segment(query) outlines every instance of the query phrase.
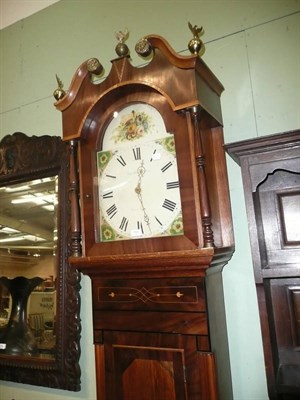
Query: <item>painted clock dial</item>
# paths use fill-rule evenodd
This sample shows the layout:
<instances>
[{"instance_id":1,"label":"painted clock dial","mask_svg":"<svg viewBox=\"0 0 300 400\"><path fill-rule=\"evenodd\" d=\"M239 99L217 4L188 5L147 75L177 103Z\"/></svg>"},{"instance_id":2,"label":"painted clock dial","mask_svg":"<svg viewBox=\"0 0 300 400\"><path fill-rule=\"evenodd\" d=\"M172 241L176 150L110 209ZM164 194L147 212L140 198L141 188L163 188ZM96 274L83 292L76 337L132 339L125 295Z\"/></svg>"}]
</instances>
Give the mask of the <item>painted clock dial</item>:
<instances>
[{"instance_id":1,"label":"painted clock dial","mask_svg":"<svg viewBox=\"0 0 300 400\"><path fill-rule=\"evenodd\" d=\"M167 133L162 119L159 113L155 108L144 103L135 103L124 108L112 121L107 128L104 138L105 149L97 153L100 223L100 242L179 235L183 234L183 227L179 180L176 159L175 143L173 134Z\"/></svg>"}]
</instances>

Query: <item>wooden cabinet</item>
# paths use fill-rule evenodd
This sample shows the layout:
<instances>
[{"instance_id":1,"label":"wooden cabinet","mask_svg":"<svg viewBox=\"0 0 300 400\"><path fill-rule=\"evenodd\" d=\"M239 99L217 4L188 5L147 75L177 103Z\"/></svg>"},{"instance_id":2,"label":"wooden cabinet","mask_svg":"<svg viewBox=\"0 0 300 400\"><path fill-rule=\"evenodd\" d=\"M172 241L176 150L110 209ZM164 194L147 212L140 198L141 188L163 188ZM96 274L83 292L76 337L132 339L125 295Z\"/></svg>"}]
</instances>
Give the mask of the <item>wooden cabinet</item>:
<instances>
[{"instance_id":1,"label":"wooden cabinet","mask_svg":"<svg viewBox=\"0 0 300 400\"><path fill-rule=\"evenodd\" d=\"M248 218L254 271L259 305L266 369L270 399L298 399L300 395L300 327L299 323L300 313L300 163L300 130L230 144L226 146L228 153L241 165Z\"/></svg>"},{"instance_id":2,"label":"wooden cabinet","mask_svg":"<svg viewBox=\"0 0 300 400\"><path fill-rule=\"evenodd\" d=\"M90 276L92 281L94 339L96 354L98 400L216 400L218 395L215 360L210 341L206 293L206 270L215 267L219 272L231 257L234 250L233 234L223 137L220 97L223 87L201 59L197 55L179 56L162 37L150 35L139 41L137 48L149 48L153 55L151 62L142 68L132 67L126 54L112 61L112 68L105 80L96 83L92 66L100 64L93 59L83 63L75 74L69 91L55 106L63 112L64 139L72 144L70 154L73 256L69 259L71 266ZM166 175L173 169L172 175Z\"/></svg>"}]
</instances>

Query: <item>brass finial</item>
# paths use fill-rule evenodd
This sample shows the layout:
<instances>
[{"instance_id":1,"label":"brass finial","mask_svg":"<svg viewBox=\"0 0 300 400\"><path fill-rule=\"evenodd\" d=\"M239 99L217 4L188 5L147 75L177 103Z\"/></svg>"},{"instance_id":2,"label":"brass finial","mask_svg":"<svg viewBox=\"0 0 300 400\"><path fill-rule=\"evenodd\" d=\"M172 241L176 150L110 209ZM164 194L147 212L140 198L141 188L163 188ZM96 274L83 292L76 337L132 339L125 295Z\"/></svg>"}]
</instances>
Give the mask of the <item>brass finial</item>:
<instances>
[{"instance_id":1,"label":"brass finial","mask_svg":"<svg viewBox=\"0 0 300 400\"><path fill-rule=\"evenodd\" d=\"M197 24L193 26L189 21L188 23L189 29L190 29L193 35L193 38L189 41L188 45L189 51L193 54L198 55L203 46L203 43L200 38L200 34L203 34L203 27L198 28Z\"/></svg>"},{"instance_id":2,"label":"brass finial","mask_svg":"<svg viewBox=\"0 0 300 400\"><path fill-rule=\"evenodd\" d=\"M118 40L118 44L116 45L115 50L118 56L120 57L124 57L128 55L129 55L129 50L128 46L124 43L128 38L129 36L129 32L127 28L125 28L124 31L121 31L115 32L116 39Z\"/></svg>"},{"instance_id":3,"label":"brass finial","mask_svg":"<svg viewBox=\"0 0 300 400\"><path fill-rule=\"evenodd\" d=\"M66 93L63 88L63 83L56 73L56 82L57 80L58 87L53 93L54 98L58 101L59 100L60 100L64 97Z\"/></svg>"},{"instance_id":4,"label":"brass finial","mask_svg":"<svg viewBox=\"0 0 300 400\"><path fill-rule=\"evenodd\" d=\"M100 75L103 70L103 67L99 60L96 58L90 58L87 62L87 68L89 72L96 75Z\"/></svg>"},{"instance_id":5,"label":"brass finial","mask_svg":"<svg viewBox=\"0 0 300 400\"><path fill-rule=\"evenodd\" d=\"M135 50L140 56L145 57L149 56L152 50L151 44L149 42L147 38L143 37L136 43Z\"/></svg>"}]
</instances>

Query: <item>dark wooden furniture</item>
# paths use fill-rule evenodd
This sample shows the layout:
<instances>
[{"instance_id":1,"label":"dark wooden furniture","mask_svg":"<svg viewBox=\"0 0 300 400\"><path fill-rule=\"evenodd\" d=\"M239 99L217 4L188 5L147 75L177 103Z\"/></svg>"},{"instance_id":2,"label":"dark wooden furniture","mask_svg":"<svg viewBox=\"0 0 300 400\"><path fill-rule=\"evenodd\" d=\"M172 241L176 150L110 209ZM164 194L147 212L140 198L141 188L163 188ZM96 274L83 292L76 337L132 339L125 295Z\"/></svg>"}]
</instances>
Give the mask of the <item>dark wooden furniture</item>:
<instances>
[{"instance_id":1,"label":"dark wooden furniture","mask_svg":"<svg viewBox=\"0 0 300 400\"><path fill-rule=\"evenodd\" d=\"M270 399L298 399L300 395L300 327L299 323L300 313L300 180L300 130L247 140L226 145L229 155L241 166L248 219L254 271L259 307L264 349L266 370Z\"/></svg>"},{"instance_id":2,"label":"dark wooden furniture","mask_svg":"<svg viewBox=\"0 0 300 400\"><path fill-rule=\"evenodd\" d=\"M48 177L56 177L58 204L57 214L52 222L56 229L57 241L53 267L55 279L56 309L53 333L55 344L50 356L41 353L37 355L16 354L7 354L3 343L1 334L5 333L6 326L1 326L0 333L0 380L4 380L75 391L79 391L81 372L79 364L80 352L80 334L81 330L80 317L80 275L77 270L68 268L68 257L70 253L70 228L69 224L70 206L68 201L69 191L69 147L61 138L46 135L40 136L28 136L20 132L3 137L0 143L0 155L1 219L2 225L6 220L5 228L24 229L24 234L31 232L40 232L37 228L36 220L41 222L40 230L44 231L48 230L46 211L31 204L31 210L20 215L18 221L11 207L18 208L6 202L8 195L10 203L16 186L23 187L23 195L29 195L34 191L27 185L35 180L37 182L43 180L47 182ZM44 270L43 265L37 268L37 263L32 261L35 257L27 252L24 242L16 242L20 245L12 249L11 243L4 240L1 244L1 271L5 270L10 278L20 275L29 276L33 273L44 277ZM3 306L7 307L9 293L1 288L0 295L6 296L0 300L4 302ZM35 223L30 219L30 215L34 217ZM52 231L52 238L56 235Z\"/></svg>"},{"instance_id":3,"label":"dark wooden furniture","mask_svg":"<svg viewBox=\"0 0 300 400\"><path fill-rule=\"evenodd\" d=\"M69 259L71 266L92 277L94 337L96 356L98 399L114 400L161 399L175 400L218 399L215 362L210 343L205 286L206 268L220 268L227 263L233 252L233 235L223 138L220 98L223 87L200 58L194 55L183 57L175 53L163 38L151 34L142 40L153 51L153 58L149 64L141 68L134 68L126 55L112 61L112 67L106 79L97 84L90 64L98 64L94 59L84 62L77 71L66 95L55 104L62 113L64 140L70 141L73 151L73 195L72 199L73 247L74 256ZM172 132L175 138L184 232L176 236L169 235L104 242L99 239L99 221L103 216L99 207L96 155L102 148L105 129L112 120L113 113L124 109L129 104L145 104L153 106L161 116L168 132ZM77 197L79 192L80 208Z\"/></svg>"}]
</instances>

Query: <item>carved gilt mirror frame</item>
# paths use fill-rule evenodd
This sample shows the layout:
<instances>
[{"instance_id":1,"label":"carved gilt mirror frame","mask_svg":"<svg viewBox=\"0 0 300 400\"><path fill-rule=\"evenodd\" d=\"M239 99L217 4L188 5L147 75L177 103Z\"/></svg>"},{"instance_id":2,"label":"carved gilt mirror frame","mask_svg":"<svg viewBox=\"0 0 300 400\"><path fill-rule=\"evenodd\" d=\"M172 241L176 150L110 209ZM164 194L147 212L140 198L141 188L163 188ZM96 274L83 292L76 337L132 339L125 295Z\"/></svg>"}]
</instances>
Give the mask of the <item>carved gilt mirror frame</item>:
<instances>
[{"instance_id":1,"label":"carved gilt mirror frame","mask_svg":"<svg viewBox=\"0 0 300 400\"><path fill-rule=\"evenodd\" d=\"M29 275L27 257L31 257L31 262L35 277L42 276L33 291L37 299L35 314L26 315L26 322L29 322L29 315L36 320L42 320L40 332L34 330L34 340L39 343L38 350L23 352L12 345L8 351L8 336L12 342L12 335L7 330L13 296L7 290L5 299L0 295L0 323L3 316L8 318L0 326L0 380L3 380L75 391L80 391L80 377L81 373L79 364L80 352L80 275L78 271L68 267L67 260L70 252L69 193L70 189L69 176L69 147L60 137L48 136L28 136L23 133L17 132L0 140L0 255L2 259L0 267L0 278L3 282L13 280L17 275L19 286L24 287L22 275ZM47 227L43 227L44 239L33 235L33 226L41 225L44 215L33 224L25 211L22 220L18 222L13 212L16 207L13 201L1 203L1 194L12 196L13 190L23 190L22 199L31 194L37 195L37 189L33 189L33 185L44 183L48 180L55 182L57 205L52 204L54 225L52 254L48 252L48 257L53 259L54 270L49 279L45 277L48 259L42 252L49 248L50 239L45 239ZM54 307L53 320L44 321L43 310L51 311ZM14 246L9 242L15 234L21 242ZM33 207L40 212L42 208L47 212L47 205L38 208L33 202ZM30 251L40 239L41 243L35 251ZM27 226L22 230L18 224ZM24 264L24 269L21 268L20 259ZM13 271L19 261L17 272ZM39 257L39 261L35 262L34 257ZM6 291L2 283L2 293ZM26 310L30 307L26 303ZM29 304L34 304L33 299ZM31 246L28 240L32 240ZM33 331L31 324L29 329ZM49 211L47 217L49 221Z\"/></svg>"}]
</instances>

